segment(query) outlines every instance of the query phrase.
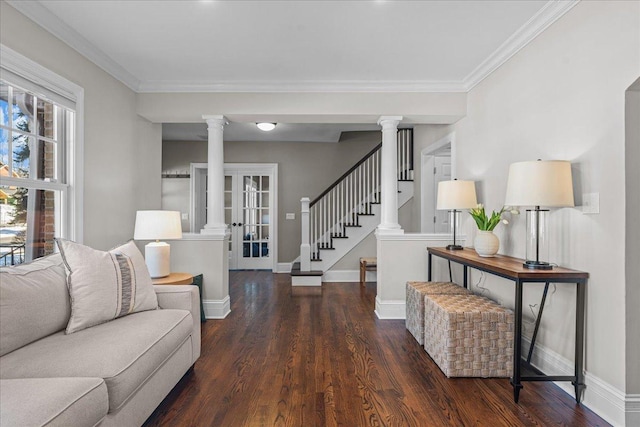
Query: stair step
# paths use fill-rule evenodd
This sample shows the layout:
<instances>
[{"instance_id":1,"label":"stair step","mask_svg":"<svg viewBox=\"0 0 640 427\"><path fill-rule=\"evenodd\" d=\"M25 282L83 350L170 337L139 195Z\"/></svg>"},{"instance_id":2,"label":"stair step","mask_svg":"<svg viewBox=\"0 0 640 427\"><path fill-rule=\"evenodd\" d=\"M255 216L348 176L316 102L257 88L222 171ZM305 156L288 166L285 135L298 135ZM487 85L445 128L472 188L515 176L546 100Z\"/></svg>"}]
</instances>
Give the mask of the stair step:
<instances>
[{"instance_id":1,"label":"stair step","mask_svg":"<svg viewBox=\"0 0 640 427\"><path fill-rule=\"evenodd\" d=\"M349 237L345 235L335 235L330 237L333 239L346 239Z\"/></svg>"},{"instance_id":2,"label":"stair step","mask_svg":"<svg viewBox=\"0 0 640 427\"><path fill-rule=\"evenodd\" d=\"M412 179L400 179L397 181L402 182L414 182L414 180Z\"/></svg>"},{"instance_id":3,"label":"stair step","mask_svg":"<svg viewBox=\"0 0 640 427\"><path fill-rule=\"evenodd\" d=\"M371 213L358 213L358 215L363 216L375 216L375 214Z\"/></svg>"},{"instance_id":4,"label":"stair step","mask_svg":"<svg viewBox=\"0 0 640 427\"><path fill-rule=\"evenodd\" d=\"M315 270L303 272L298 269L299 270L296 270L292 269L290 274L292 275L290 276L321 276L325 273L321 272L323 271Z\"/></svg>"}]
</instances>

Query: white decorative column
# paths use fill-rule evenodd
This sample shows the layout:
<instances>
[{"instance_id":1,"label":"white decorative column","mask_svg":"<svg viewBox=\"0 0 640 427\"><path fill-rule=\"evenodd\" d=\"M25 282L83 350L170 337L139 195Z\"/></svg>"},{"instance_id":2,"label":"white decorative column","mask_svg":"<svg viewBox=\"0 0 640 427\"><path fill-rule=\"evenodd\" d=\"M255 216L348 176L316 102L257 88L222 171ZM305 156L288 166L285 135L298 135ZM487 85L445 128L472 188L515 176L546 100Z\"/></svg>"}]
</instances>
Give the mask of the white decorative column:
<instances>
[{"instance_id":1,"label":"white decorative column","mask_svg":"<svg viewBox=\"0 0 640 427\"><path fill-rule=\"evenodd\" d=\"M377 234L403 234L404 232L398 222L398 202L397 196L398 192L397 153L397 127L403 117L401 116L381 116L378 121L378 125L382 126L381 170L381 222L377 229Z\"/></svg>"},{"instance_id":2,"label":"white decorative column","mask_svg":"<svg viewBox=\"0 0 640 427\"><path fill-rule=\"evenodd\" d=\"M208 154L207 223L201 231L202 234L225 236L228 232L228 227L224 219L224 159L223 136L224 125L227 123L223 115L204 115L203 118L206 122L208 126Z\"/></svg>"}]
</instances>

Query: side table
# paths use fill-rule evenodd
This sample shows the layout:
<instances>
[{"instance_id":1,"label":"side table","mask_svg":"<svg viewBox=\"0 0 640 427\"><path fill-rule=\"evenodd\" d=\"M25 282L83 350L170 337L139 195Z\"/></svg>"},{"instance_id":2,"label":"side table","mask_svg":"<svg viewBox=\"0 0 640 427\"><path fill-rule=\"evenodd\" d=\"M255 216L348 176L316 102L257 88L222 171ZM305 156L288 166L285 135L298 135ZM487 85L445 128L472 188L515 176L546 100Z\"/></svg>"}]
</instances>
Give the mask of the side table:
<instances>
[{"instance_id":1,"label":"side table","mask_svg":"<svg viewBox=\"0 0 640 427\"><path fill-rule=\"evenodd\" d=\"M153 285L194 285L199 288L200 302L200 308L201 322L205 322L206 318L204 312L202 300L203 297L202 292L203 275L201 274L195 276L189 273L179 272L173 272L167 276L159 278L152 279Z\"/></svg>"},{"instance_id":2,"label":"side table","mask_svg":"<svg viewBox=\"0 0 640 427\"><path fill-rule=\"evenodd\" d=\"M152 279L153 285L189 285L193 284L193 275L188 273L178 272L172 273L167 276L159 278Z\"/></svg>"}]
</instances>

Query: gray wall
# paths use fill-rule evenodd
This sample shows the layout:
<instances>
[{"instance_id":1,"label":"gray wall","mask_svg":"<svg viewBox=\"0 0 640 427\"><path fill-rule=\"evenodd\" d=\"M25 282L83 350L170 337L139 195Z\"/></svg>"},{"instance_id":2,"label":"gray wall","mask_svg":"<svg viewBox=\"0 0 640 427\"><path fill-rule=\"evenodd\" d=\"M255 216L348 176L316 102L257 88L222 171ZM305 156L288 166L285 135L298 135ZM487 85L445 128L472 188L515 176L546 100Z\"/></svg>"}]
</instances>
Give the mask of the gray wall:
<instances>
[{"instance_id":1,"label":"gray wall","mask_svg":"<svg viewBox=\"0 0 640 427\"><path fill-rule=\"evenodd\" d=\"M3 44L85 89L84 157L84 243L98 248L107 249L132 238L136 210L143 208L159 208L161 200L160 185L160 161L161 127L136 115L136 94L71 48L25 17L3 1L0 5L0 40Z\"/></svg>"},{"instance_id":2,"label":"gray wall","mask_svg":"<svg viewBox=\"0 0 640 427\"><path fill-rule=\"evenodd\" d=\"M278 243L279 262L291 262L299 255L300 235L300 199L305 196L312 198L318 195L361 158L381 142L381 132L344 132L339 143L246 142L224 142L225 163L277 163L279 168L278 209L279 214ZM191 163L207 163L207 143L203 141L199 142L185 142L165 141L163 144L162 171L188 171ZM177 209L184 212L189 210L189 179L163 179L163 200L162 205L164 209ZM284 220L287 212L296 213L296 220Z\"/></svg>"},{"instance_id":3,"label":"gray wall","mask_svg":"<svg viewBox=\"0 0 640 427\"><path fill-rule=\"evenodd\" d=\"M626 289L626 394L640 394L640 389L640 335L638 328L640 321L640 262L640 225L639 221L640 215L640 77L626 94L626 142L625 146L626 196L626 237L625 241ZM629 420L627 425L632 425ZM640 417L640 413L635 416ZM637 418L636 422L640 422Z\"/></svg>"}]
</instances>

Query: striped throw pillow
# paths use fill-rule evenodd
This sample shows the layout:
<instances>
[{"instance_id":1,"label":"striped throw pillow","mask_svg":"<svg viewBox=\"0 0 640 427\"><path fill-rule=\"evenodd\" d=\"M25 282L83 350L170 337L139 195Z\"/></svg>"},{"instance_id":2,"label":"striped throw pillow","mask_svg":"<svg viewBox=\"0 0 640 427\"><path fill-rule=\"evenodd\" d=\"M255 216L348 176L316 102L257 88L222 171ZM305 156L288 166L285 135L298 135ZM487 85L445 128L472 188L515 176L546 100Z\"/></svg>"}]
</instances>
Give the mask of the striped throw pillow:
<instances>
[{"instance_id":1,"label":"striped throw pillow","mask_svg":"<svg viewBox=\"0 0 640 427\"><path fill-rule=\"evenodd\" d=\"M69 334L93 326L136 312L156 309L158 305L150 276L143 257L133 241L108 251L100 251L65 239L56 239L67 270L67 281L71 302L71 315L65 331Z\"/></svg>"}]
</instances>

